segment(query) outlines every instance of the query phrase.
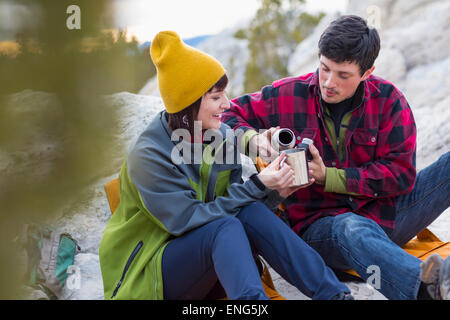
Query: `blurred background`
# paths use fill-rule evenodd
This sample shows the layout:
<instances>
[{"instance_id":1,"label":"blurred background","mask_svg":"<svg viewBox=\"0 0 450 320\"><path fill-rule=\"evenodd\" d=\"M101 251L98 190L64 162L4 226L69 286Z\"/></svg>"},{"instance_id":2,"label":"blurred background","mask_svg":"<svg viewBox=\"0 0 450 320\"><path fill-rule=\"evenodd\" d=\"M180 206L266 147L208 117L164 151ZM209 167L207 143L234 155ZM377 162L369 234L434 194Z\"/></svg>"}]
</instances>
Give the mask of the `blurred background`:
<instances>
[{"instance_id":1,"label":"blurred background","mask_svg":"<svg viewBox=\"0 0 450 320\"><path fill-rule=\"evenodd\" d=\"M418 170L436 159L450 148L450 77L450 2L445 0L334 0L227 0L164 0L0 0L0 283L0 298L16 298L23 278L17 246L23 224L28 222L49 223L79 239L82 250L74 262L81 270L81 289L64 291L64 299L104 299L98 259L98 246L104 229L111 214L103 189L104 184L116 177L128 147L163 106L158 92L155 69L148 54L151 41L159 30L173 30L179 33L185 42L211 54L225 65L230 79L228 90L229 97L259 90L265 85L280 78L316 71L317 65L317 42L322 32L332 20L345 13L359 14L380 31L383 47L376 62L375 74L390 80L404 92L415 114L418 128ZM437 232L450 240L448 219L435 224ZM292 297L299 298L297 291Z\"/></svg>"}]
</instances>

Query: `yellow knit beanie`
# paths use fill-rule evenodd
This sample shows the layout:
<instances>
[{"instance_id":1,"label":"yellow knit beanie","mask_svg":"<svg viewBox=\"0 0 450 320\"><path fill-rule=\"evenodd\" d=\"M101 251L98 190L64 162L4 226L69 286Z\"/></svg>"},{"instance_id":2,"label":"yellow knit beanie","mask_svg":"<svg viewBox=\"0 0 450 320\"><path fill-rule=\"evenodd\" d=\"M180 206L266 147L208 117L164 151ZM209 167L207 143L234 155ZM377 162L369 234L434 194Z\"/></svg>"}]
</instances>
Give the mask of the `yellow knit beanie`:
<instances>
[{"instance_id":1,"label":"yellow knit beanie","mask_svg":"<svg viewBox=\"0 0 450 320\"><path fill-rule=\"evenodd\" d=\"M207 54L191 47L182 42L178 34L172 31L162 31L157 34L152 42L150 50L152 59L157 69L158 83L160 93L168 113L176 113L186 108L203 96L226 72L222 65L214 58Z\"/></svg>"}]
</instances>

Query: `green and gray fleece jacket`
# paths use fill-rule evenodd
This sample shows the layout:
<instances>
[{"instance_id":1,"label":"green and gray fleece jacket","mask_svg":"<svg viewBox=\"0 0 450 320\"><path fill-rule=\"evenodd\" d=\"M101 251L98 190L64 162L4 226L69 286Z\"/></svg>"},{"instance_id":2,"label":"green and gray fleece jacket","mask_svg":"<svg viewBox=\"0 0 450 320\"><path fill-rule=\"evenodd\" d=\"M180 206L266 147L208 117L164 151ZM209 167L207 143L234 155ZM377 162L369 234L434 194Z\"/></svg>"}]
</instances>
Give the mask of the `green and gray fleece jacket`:
<instances>
[{"instance_id":1,"label":"green and gray fleece jacket","mask_svg":"<svg viewBox=\"0 0 450 320\"><path fill-rule=\"evenodd\" d=\"M209 144L170 140L173 132L168 128L166 111L159 113L138 139L126 157L119 174L120 203L107 225L100 244L99 253L104 289L105 299L163 299L161 261L164 249L170 240L216 219L237 215L243 207L256 201L262 201L273 211L282 200L277 191L268 189L255 179L242 180L242 166L237 160L239 155L236 137L227 138L226 134L233 131L224 123L218 131L222 140L215 140ZM201 150L203 156L195 163L193 154L194 150ZM192 164L180 160L190 153L185 151L190 149ZM178 153L178 160L172 161Z\"/></svg>"}]
</instances>

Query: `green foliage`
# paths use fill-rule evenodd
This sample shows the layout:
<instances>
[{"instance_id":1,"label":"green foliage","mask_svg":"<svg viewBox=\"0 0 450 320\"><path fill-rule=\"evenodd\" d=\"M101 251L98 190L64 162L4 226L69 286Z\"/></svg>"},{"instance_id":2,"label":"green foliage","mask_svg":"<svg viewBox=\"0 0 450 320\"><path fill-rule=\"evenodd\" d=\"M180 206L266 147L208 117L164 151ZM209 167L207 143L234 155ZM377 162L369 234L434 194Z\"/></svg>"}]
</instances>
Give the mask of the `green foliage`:
<instances>
[{"instance_id":1,"label":"green foliage","mask_svg":"<svg viewBox=\"0 0 450 320\"><path fill-rule=\"evenodd\" d=\"M237 30L233 36L238 39L248 39L247 31L243 29L238 29L240 30Z\"/></svg>"},{"instance_id":2,"label":"green foliage","mask_svg":"<svg viewBox=\"0 0 450 320\"><path fill-rule=\"evenodd\" d=\"M248 33L250 56L245 72L244 91L249 92L260 90L262 86L269 84L274 80L288 76L287 64L289 56L292 54L298 44L306 38L313 30L324 14L312 15L302 11L302 6L305 0L260 0L261 5L251 23Z\"/></svg>"},{"instance_id":3,"label":"green foliage","mask_svg":"<svg viewBox=\"0 0 450 320\"><path fill-rule=\"evenodd\" d=\"M38 44L35 38L30 35L22 35L17 38L20 48L20 53L14 57L0 54L0 94L17 92L27 89L50 92L60 89L63 84L68 91L77 86L95 87L96 93L107 94L124 91L136 93L144 86L147 80L156 74L156 70L150 59L149 50L143 50L139 48L139 44L135 38L128 41L126 31L119 31L116 38L112 32L103 32L94 37L88 37L73 42L69 40L55 51L51 46Z\"/></svg>"},{"instance_id":4,"label":"green foliage","mask_svg":"<svg viewBox=\"0 0 450 320\"><path fill-rule=\"evenodd\" d=\"M52 221L62 208L75 199L94 181L118 171L111 163L111 154L116 153L117 116L113 107L106 103L103 95L123 91L136 92L155 73L148 52L140 50L136 39L127 40L125 31L115 35L103 31L112 29L111 1L104 0L13 0L5 3L21 10L11 12L9 20L0 24L0 35L13 34L7 39L19 43L20 51L15 57L0 54L0 201L1 205L0 218L0 299L14 297L21 280L19 272L22 267L18 261L13 239L19 237L22 224L32 221L38 223ZM69 30L66 25L68 5L79 5L81 12L81 29Z\"/></svg>"}]
</instances>

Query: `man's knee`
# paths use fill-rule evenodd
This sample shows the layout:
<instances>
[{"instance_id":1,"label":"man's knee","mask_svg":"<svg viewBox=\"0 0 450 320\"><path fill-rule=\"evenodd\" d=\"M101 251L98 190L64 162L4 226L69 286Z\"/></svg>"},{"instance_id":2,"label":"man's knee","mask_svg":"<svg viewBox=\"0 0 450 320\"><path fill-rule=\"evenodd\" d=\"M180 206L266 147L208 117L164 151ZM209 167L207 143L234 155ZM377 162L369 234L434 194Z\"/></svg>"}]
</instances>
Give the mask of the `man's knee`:
<instances>
[{"instance_id":1,"label":"man's knee","mask_svg":"<svg viewBox=\"0 0 450 320\"><path fill-rule=\"evenodd\" d=\"M364 241L368 236L370 234L374 232L384 232L378 224L374 221L370 219L356 214L352 212L347 212L349 213L342 214L335 217L333 228L333 232L337 238L346 241Z\"/></svg>"},{"instance_id":2,"label":"man's knee","mask_svg":"<svg viewBox=\"0 0 450 320\"><path fill-rule=\"evenodd\" d=\"M447 151L446 153L440 156L440 160L444 161L444 163L448 166L450 162L450 151Z\"/></svg>"}]
</instances>

